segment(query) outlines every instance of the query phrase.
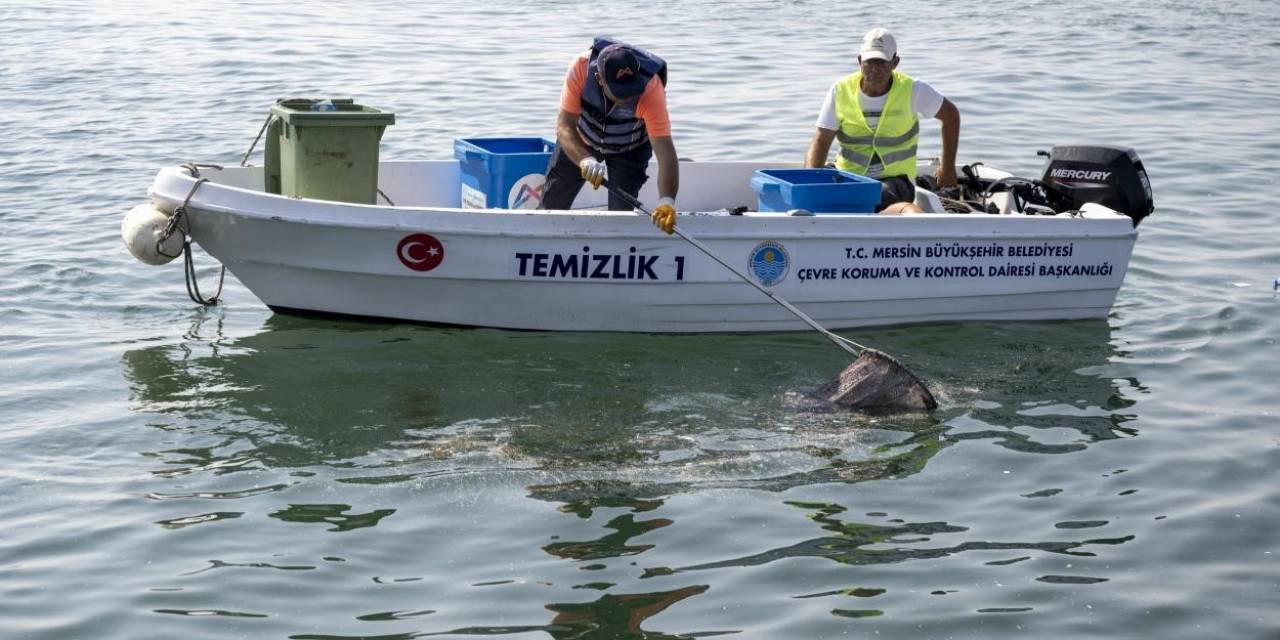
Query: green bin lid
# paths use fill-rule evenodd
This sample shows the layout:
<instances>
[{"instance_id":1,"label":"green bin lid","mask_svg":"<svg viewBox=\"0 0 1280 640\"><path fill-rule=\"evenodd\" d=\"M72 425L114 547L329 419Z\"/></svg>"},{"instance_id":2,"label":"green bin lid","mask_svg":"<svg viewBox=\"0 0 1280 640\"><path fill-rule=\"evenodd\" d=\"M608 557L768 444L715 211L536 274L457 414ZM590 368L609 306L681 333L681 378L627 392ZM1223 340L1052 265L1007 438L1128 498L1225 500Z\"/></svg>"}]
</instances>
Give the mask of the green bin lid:
<instances>
[{"instance_id":1,"label":"green bin lid","mask_svg":"<svg viewBox=\"0 0 1280 640\"><path fill-rule=\"evenodd\" d=\"M313 105L326 101L321 99L297 98L299 99L280 99L271 108L272 113L284 120L288 125L299 126L383 126L394 124L395 116L393 112L386 112L356 103L350 98L332 99L328 100L336 109L325 111L312 111Z\"/></svg>"}]
</instances>

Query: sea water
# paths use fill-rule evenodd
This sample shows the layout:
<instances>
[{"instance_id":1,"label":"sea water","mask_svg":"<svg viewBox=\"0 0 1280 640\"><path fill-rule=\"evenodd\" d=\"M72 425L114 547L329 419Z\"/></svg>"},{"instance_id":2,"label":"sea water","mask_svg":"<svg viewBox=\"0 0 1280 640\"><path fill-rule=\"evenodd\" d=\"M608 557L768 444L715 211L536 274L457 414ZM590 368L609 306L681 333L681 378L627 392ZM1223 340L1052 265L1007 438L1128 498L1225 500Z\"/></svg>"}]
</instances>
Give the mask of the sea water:
<instances>
[{"instance_id":1,"label":"sea water","mask_svg":"<svg viewBox=\"0 0 1280 640\"><path fill-rule=\"evenodd\" d=\"M1280 12L1272 2L899 2L871 7L825 2L447 2L411 3L151 2L0 3L0 392L0 638L668 638L722 635L739 638L1274 638L1280 635L1280 449L1275 382L1280 376L1275 195ZM141 201L157 169L186 161L237 164L277 97L347 97L397 115L382 141L384 159L448 158L455 137L552 136L567 63L599 33L644 45L668 59L674 142L682 158L802 161L830 82L854 70L857 42L874 25L896 32L904 71L932 84L958 106L963 119L959 156L1036 178L1043 162L1034 152L1062 142L1134 146L1149 171L1157 209L1145 222L1114 310L1105 321L1058 323L978 323L845 332L900 359L933 386L943 406L932 416L876 417L802 412L796 395L833 377L849 359L816 333L697 336L565 334L451 329L275 315L231 277L218 307L203 310L186 299L180 266L148 267L131 259L118 238L121 215ZM921 155L938 154L938 124L923 122ZM217 263L197 251L202 285L217 277Z\"/></svg>"}]
</instances>

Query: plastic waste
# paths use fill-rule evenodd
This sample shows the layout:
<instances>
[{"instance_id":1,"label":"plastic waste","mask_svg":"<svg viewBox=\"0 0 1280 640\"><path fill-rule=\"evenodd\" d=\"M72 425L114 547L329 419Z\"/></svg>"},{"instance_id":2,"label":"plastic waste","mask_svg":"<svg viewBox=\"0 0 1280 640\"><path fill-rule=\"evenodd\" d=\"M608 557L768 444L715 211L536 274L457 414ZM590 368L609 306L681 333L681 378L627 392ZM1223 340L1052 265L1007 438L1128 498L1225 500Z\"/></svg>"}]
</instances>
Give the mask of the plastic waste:
<instances>
[{"instance_id":1,"label":"plastic waste","mask_svg":"<svg viewBox=\"0 0 1280 640\"><path fill-rule=\"evenodd\" d=\"M331 99L326 99L324 100L313 103L311 110L317 112L337 111L338 109Z\"/></svg>"}]
</instances>

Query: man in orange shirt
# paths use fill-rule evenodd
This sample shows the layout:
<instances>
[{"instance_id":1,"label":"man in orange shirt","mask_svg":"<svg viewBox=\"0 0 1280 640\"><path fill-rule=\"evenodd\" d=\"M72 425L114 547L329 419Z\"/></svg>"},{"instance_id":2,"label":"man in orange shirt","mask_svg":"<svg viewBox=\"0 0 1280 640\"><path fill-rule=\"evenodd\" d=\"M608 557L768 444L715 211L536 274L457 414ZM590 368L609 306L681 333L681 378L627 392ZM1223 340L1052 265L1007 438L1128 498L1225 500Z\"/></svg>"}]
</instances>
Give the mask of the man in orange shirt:
<instances>
[{"instance_id":1,"label":"man in orange shirt","mask_svg":"<svg viewBox=\"0 0 1280 640\"><path fill-rule=\"evenodd\" d=\"M675 200L679 184L678 160L672 139L665 93L667 66L661 58L644 50L606 38L596 38L590 50L578 56L570 65L562 92L557 125L557 145L549 166L542 203L544 209L569 209L585 181L597 188L607 179L611 186L636 197L648 177L646 171L651 157L657 156L659 203L652 213L653 223L669 234L673 232L676 217ZM610 192L609 210L630 210L631 206Z\"/></svg>"}]
</instances>

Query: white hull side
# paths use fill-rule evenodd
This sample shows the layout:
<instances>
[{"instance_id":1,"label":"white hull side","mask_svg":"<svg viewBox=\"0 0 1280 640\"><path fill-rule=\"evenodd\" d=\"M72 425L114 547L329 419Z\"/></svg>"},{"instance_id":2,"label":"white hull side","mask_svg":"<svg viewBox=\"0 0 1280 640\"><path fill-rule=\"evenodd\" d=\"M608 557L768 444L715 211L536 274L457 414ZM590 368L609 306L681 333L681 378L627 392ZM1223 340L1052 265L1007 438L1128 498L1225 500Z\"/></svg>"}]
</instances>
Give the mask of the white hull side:
<instances>
[{"instance_id":1,"label":"white hull side","mask_svg":"<svg viewBox=\"0 0 1280 640\"><path fill-rule=\"evenodd\" d=\"M729 300L673 304L643 296L621 296L618 288L607 285L582 285L573 289L546 283L493 282L482 285L468 281L409 279L390 287L382 275L334 273L317 270L243 263L234 272L261 299L274 308L456 325L533 330L648 332L660 333L809 331L809 327L789 312L741 282L745 295ZM907 298L888 300L793 303L828 329L967 321L1025 321L1099 319L1107 317L1116 295L1115 289L979 296Z\"/></svg>"},{"instance_id":2,"label":"white hull side","mask_svg":"<svg viewBox=\"0 0 1280 640\"><path fill-rule=\"evenodd\" d=\"M297 200L207 182L198 190L189 207L192 237L268 305L277 308L448 324L542 330L662 332L744 332L806 330L807 325L680 239L659 234L644 217L622 212L511 212L351 205ZM1128 218L1110 215L1092 219L1038 216L952 215L795 217L751 213L745 216L681 216L680 227L750 275L750 256L770 241L786 253L786 269L771 288L828 328L954 321L1058 320L1106 317L1122 281L1136 235ZM430 271L414 271L396 253L408 237L425 233L438 242L444 258ZM189 192L191 179L178 170L164 170L152 190L159 205L169 210ZM568 270L570 262L594 263L595 278ZM598 256L618 256L601 271ZM927 255L940 247L947 255Z\"/></svg>"}]
</instances>

